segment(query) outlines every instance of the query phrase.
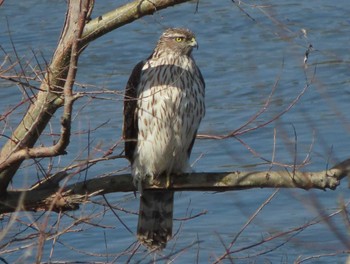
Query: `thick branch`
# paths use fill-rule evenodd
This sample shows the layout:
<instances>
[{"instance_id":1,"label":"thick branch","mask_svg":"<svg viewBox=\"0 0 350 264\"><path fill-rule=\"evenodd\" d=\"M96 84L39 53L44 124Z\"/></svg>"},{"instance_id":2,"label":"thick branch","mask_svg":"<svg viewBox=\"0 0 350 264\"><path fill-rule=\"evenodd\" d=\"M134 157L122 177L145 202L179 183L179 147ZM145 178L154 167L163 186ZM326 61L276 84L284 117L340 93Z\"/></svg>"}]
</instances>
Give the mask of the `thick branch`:
<instances>
[{"instance_id":1,"label":"thick branch","mask_svg":"<svg viewBox=\"0 0 350 264\"><path fill-rule=\"evenodd\" d=\"M178 175L174 176L171 186L167 187L162 183L157 186L144 186L145 189L167 189L175 191L218 191L241 190L255 188L299 188L307 190L312 189L330 189L334 190L340 184L340 180L347 176L350 176L350 158L329 170L317 172L298 172L292 173L285 171L238 172L216 173L197 173ZM89 181L73 184L60 189L58 182L68 175L60 173L40 186L38 183L33 189L26 191L9 191L6 201L0 204L0 214L5 213L12 212L16 210L47 210L51 208L55 211L63 210L74 210L78 208L80 204L88 201L93 196L117 192L127 192L136 191L132 181L131 175L127 174L110 176L88 180Z\"/></svg>"},{"instance_id":2,"label":"thick branch","mask_svg":"<svg viewBox=\"0 0 350 264\"><path fill-rule=\"evenodd\" d=\"M67 76L63 89L64 101L64 108L63 115L61 119L61 133L60 138L56 144L50 147L41 147L29 148L27 147L11 153L11 155L4 161L0 165L0 171L10 166L18 161L31 158L51 157L67 153L64 151L69 144L70 140L71 122L71 118L73 106L73 102L80 96L73 96L73 87L77 70L79 46L81 35L85 24L85 20L87 11L87 7L82 11L77 24L78 28L75 29L73 36L70 60L69 66L66 68L68 69ZM52 102L45 102L46 104L50 104Z\"/></svg>"},{"instance_id":3,"label":"thick branch","mask_svg":"<svg viewBox=\"0 0 350 264\"><path fill-rule=\"evenodd\" d=\"M92 20L87 23L83 33L82 42L83 44L87 44L92 41L111 31L124 25L132 22L144 16L153 14L155 12L166 8L172 6L186 2L188 2L191 0L151 0L153 1L145 0L137 0L120 7L96 18Z\"/></svg>"},{"instance_id":4,"label":"thick branch","mask_svg":"<svg viewBox=\"0 0 350 264\"><path fill-rule=\"evenodd\" d=\"M11 138L2 149L0 155L0 197L6 193L7 186L24 159L31 157L30 148L32 148L45 128L55 111L63 105L64 99L62 96L62 88L65 84L70 67L72 47L77 38L77 31L81 35L82 29L79 29L82 19L85 19L87 10L82 7L87 5L88 0L83 0L79 3L72 1L69 2L64 29L61 36L60 41L44 79L40 87L40 90L35 101L30 107L23 119L12 135ZM58 151L62 152L62 147L57 149L53 149L54 153Z\"/></svg>"},{"instance_id":5,"label":"thick branch","mask_svg":"<svg viewBox=\"0 0 350 264\"><path fill-rule=\"evenodd\" d=\"M73 1L69 2L64 28L57 48L35 101L30 107L20 123L13 133L11 137L1 150L0 155L0 198L5 196L7 187L16 172L24 159L45 156L46 149L40 148L36 149L32 149L44 129L57 109L61 107L64 103L64 99L62 95L64 85L67 78L71 56L72 45L76 36L75 34L79 29L81 20L86 14L85 6L89 6L89 12L91 12L93 7L93 2L86 0L81 0L81 2ZM91 21L85 26L82 38L79 46L85 46L91 41L123 25L131 22L143 16L151 14L158 10L171 6L185 2L190 0L157 0L153 1L141 0L127 4L122 7L110 12ZM64 146L68 144L69 140L59 142L64 144L59 144L49 149L56 155L64 153ZM69 107L72 101L65 105ZM60 137L64 140L68 137ZM68 132L62 135L69 135Z\"/></svg>"}]
</instances>

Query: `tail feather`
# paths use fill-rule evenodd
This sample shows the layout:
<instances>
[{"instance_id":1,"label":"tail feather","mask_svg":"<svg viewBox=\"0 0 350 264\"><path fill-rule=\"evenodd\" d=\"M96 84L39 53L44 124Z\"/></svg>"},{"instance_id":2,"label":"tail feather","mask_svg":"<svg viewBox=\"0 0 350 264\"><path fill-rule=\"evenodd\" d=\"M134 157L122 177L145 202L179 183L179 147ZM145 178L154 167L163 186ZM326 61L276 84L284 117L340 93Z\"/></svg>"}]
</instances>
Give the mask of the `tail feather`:
<instances>
[{"instance_id":1,"label":"tail feather","mask_svg":"<svg viewBox=\"0 0 350 264\"><path fill-rule=\"evenodd\" d=\"M137 233L138 240L144 245L151 250L160 250L165 248L167 242L172 236L173 207L174 201L174 193L170 191L144 190L140 198L140 205L138 222Z\"/></svg>"}]
</instances>

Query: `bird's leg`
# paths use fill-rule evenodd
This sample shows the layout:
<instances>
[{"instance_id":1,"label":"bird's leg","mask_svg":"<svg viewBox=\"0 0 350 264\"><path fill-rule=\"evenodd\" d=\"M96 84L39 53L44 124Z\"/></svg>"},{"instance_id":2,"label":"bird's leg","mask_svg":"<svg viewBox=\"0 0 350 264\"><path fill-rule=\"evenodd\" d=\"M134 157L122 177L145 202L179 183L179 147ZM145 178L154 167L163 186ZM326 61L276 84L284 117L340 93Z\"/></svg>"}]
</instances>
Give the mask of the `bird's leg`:
<instances>
[{"instance_id":1,"label":"bird's leg","mask_svg":"<svg viewBox=\"0 0 350 264\"><path fill-rule=\"evenodd\" d=\"M156 185L157 185L157 176L153 175L147 175L146 182L147 184L151 186Z\"/></svg>"},{"instance_id":2,"label":"bird's leg","mask_svg":"<svg viewBox=\"0 0 350 264\"><path fill-rule=\"evenodd\" d=\"M167 189L171 187L172 182L172 178L170 173L167 173L166 175L166 179L165 186Z\"/></svg>"},{"instance_id":3,"label":"bird's leg","mask_svg":"<svg viewBox=\"0 0 350 264\"><path fill-rule=\"evenodd\" d=\"M142 195L143 189L142 182L140 179L137 183L137 188L140 194L141 195ZM134 194L136 198L136 190L134 193Z\"/></svg>"},{"instance_id":4,"label":"bird's leg","mask_svg":"<svg viewBox=\"0 0 350 264\"><path fill-rule=\"evenodd\" d=\"M159 175L158 175L151 180L150 183L151 186L162 187L167 188L165 189L171 188L172 184L172 180L171 173L165 172Z\"/></svg>"}]
</instances>

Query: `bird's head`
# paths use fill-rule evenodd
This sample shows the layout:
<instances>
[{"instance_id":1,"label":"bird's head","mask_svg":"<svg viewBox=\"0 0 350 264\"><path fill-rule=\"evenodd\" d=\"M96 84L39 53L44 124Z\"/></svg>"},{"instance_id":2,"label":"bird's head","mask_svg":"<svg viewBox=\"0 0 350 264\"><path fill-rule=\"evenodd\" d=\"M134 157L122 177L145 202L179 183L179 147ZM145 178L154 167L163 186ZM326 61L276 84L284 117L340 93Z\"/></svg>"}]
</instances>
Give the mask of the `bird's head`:
<instances>
[{"instance_id":1,"label":"bird's head","mask_svg":"<svg viewBox=\"0 0 350 264\"><path fill-rule=\"evenodd\" d=\"M166 52L171 52L176 54L177 55L185 55L189 56L191 54L192 50L194 47L198 48L198 45L196 41L194 33L187 29L183 28L169 28L161 36L157 46L159 47Z\"/></svg>"}]
</instances>

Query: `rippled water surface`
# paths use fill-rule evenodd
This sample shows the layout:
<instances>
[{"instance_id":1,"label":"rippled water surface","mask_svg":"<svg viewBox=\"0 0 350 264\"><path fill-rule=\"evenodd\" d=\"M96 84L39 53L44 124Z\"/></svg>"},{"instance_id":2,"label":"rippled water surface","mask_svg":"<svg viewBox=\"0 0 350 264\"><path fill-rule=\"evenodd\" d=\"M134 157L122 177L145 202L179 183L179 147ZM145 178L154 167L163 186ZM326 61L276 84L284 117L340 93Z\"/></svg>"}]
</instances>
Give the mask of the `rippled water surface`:
<instances>
[{"instance_id":1,"label":"rippled water surface","mask_svg":"<svg viewBox=\"0 0 350 264\"><path fill-rule=\"evenodd\" d=\"M263 124L288 108L295 99L303 92L296 104L281 117L267 125L239 136L243 143L234 138L223 140L197 140L192 155L195 171L265 170L271 167L264 161L274 159L277 163L300 164L309 154L311 163L302 170L323 170L349 157L350 142L349 101L349 74L350 6L348 1L276 1L242 2L239 8L230 1L202 1L196 10L196 1L167 9L116 30L90 44L80 58L77 82L85 86L84 91L100 91L96 99L84 98L75 104L74 133L67 155L55 160L53 165L58 168L66 166L75 159L82 160L89 155L98 157L120 138L122 126L122 92L133 66L150 54L161 32L168 26L187 26L196 33L200 48L193 53L206 81L206 116L201 125L199 134L223 135L241 127L264 106L274 89L268 108L248 128ZM225 253L225 249L256 210L276 190L270 189L251 190L219 193L205 192L185 192L177 194L175 205L175 230L179 230L177 238L170 242L164 256L176 251L172 257L176 263L209 263ZM61 32L66 6L65 1L6 1L0 8L0 46L13 57L11 40L21 61L35 65L34 53L43 66L50 60ZM345 180L336 191L317 191L281 190L241 234L231 249L233 251L248 247L282 231L289 231L317 218L322 213L330 214L338 210L340 197L348 201L349 193ZM119 256L136 240L111 212L107 212L94 218L93 222L106 228L96 228L87 224L76 228L77 232L65 233L56 241L49 240L46 245L43 260L48 261L53 246L52 260L85 261L111 261L118 256L117 263L152 260L140 249L135 256ZM241 263L282 263L293 263L296 259L342 251L346 246L327 223L319 223L297 233L286 234L267 243L233 254ZM1 112L8 110L23 98L22 90L10 83L0 80ZM37 253L35 246L11 253L12 246L0 249L4 257L11 262L31 262ZM114 160L91 167L87 174L89 178L121 170L129 164L123 160ZM137 211L139 201L131 194L113 194L106 197L111 204L133 212ZM13 182L15 187L27 186L36 181L36 171L24 165ZM21 106L0 128L7 136L27 109ZM97 1L93 17L103 14L127 1ZM102 210L100 205L86 204L78 211L68 214L77 217L93 215ZM133 232L137 221L136 215L119 211L115 212ZM316 263L345 263L346 254L337 254L335 257L319 257ZM342 216L332 218L333 226L349 238ZM8 240L24 228L14 225L3 239ZM58 133L60 112L58 111L48 132L52 130ZM313 47L306 67L303 63L305 53L310 43ZM37 213L22 216L23 221L29 222L41 216ZM184 222L179 220L203 212L201 216ZM47 136L39 143L50 144L54 138ZM72 222L68 216L61 221L63 226ZM119 154L123 149L121 144L114 152ZM3 136L0 140L0 147L7 140ZM121 92L102 94L104 90ZM90 154L86 149L90 139ZM96 198L96 202L104 202L102 198ZM3 228L7 225L6 218L2 223ZM81 180L86 176L82 174L77 180ZM283 169L276 165L272 169ZM90 129L92 133L83 133Z\"/></svg>"}]
</instances>

